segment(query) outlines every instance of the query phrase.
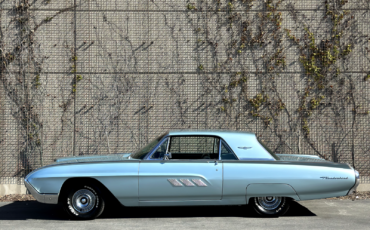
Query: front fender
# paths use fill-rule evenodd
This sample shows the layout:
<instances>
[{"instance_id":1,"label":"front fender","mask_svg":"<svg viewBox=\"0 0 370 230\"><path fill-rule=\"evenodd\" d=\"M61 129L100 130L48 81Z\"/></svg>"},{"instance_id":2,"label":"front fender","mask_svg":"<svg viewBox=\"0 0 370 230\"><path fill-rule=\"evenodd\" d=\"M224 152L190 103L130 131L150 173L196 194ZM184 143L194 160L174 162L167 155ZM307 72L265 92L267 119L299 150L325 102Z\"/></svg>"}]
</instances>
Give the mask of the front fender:
<instances>
[{"instance_id":1,"label":"front fender","mask_svg":"<svg viewBox=\"0 0 370 230\"><path fill-rule=\"evenodd\" d=\"M97 180L111 192L123 205L132 206L138 202L138 175L139 161L122 161L118 162L102 162L67 164L62 164L47 166L39 169L29 174L24 180L31 185L38 194L59 194L63 185L68 179L77 178L89 178Z\"/></svg>"}]
</instances>

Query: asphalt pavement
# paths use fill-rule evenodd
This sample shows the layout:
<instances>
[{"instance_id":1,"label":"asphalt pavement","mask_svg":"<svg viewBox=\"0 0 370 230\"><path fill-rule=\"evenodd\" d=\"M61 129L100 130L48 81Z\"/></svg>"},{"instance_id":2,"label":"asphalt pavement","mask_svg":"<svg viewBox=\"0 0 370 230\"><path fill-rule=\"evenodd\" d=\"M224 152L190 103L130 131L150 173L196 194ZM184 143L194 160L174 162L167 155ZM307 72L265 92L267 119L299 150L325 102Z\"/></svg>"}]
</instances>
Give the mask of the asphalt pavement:
<instances>
[{"instance_id":1,"label":"asphalt pavement","mask_svg":"<svg viewBox=\"0 0 370 230\"><path fill-rule=\"evenodd\" d=\"M333 229L337 230L342 229L370 229L370 200L359 200L355 201L345 200L315 200L309 201L294 202L286 215L278 218L262 218L257 216L249 206L232 206L198 207L127 208L121 207L112 208L106 212L99 218L95 220L85 221L70 221L60 206L56 205L41 204L35 201L25 202L0 203L0 229L59 229L63 230L76 229L110 229L162 229L170 230L195 229L226 229L231 230L236 229L240 230L245 229L272 229L276 230L283 229L297 229L301 230L308 229Z\"/></svg>"}]
</instances>

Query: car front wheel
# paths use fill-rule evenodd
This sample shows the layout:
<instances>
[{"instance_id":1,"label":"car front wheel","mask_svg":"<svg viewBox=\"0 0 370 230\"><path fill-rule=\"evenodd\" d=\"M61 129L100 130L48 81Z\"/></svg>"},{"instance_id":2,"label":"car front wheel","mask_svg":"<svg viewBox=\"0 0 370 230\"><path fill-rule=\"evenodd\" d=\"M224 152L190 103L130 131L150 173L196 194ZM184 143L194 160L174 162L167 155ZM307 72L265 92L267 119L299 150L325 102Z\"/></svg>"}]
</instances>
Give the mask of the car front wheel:
<instances>
[{"instance_id":1,"label":"car front wheel","mask_svg":"<svg viewBox=\"0 0 370 230\"><path fill-rule=\"evenodd\" d=\"M281 216L285 214L288 210L290 205L289 204L289 199L284 197L268 196L266 197L257 197L253 198L253 200L252 204L255 211L259 214L263 216Z\"/></svg>"},{"instance_id":2,"label":"car front wheel","mask_svg":"<svg viewBox=\"0 0 370 230\"><path fill-rule=\"evenodd\" d=\"M79 219L83 220L96 218L101 215L103 211L105 206L105 202L103 198L102 193L99 188L99 187L93 184L85 184L81 185L74 185L69 187L61 201L64 209L73 219Z\"/></svg>"}]
</instances>

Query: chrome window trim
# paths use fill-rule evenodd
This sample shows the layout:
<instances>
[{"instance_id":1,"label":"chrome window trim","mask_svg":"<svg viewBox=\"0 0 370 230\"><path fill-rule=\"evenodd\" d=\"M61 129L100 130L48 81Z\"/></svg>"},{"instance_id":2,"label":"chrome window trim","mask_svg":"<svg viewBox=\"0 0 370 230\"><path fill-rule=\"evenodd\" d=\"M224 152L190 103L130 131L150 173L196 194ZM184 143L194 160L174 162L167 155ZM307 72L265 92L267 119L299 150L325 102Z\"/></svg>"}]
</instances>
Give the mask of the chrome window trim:
<instances>
[{"instance_id":1,"label":"chrome window trim","mask_svg":"<svg viewBox=\"0 0 370 230\"><path fill-rule=\"evenodd\" d=\"M219 137L219 161L221 161L221 145L223 140L221 140L223 139Z\"/></svg>"},{"instance_id":2,"label":"chrome window trim","mask_svg":"<svg viewBox=\"0 0 370 230\"><path fill-rule=\"evenodd\" d=\"M216 135L197 135L193 134L195 135L168 135L164 137L164 139L168 137L169 141L168 140L166 154L168 153L169 147L171 142L171 138L174 137L186 137L197 136L212 137L217 138L220 140L219 143L219 158L217 159L210 159L213 161L220 161L221 154L220 145L222 138ZM159 146L163 143L164 140L161 140L159 145L158 145L154 148L155 150L152 150L147 157L146 157L143 159L150 160L163 160L161 159L150 159L151 156ZM200 160L208 160L209 162L209 159L192 159L197 161ZM187 159L175 159L178 160L189 160ZM235 155L234 151L233 154ZM173 158L172 161L174 160Z\"/></svg>"},{"instance_id":3,"label":"chrome window trim","mask_svg":"<svg viewBox=\"0 0 370 230\"><path fill-rule=\"evenodd\" d=\"M224 142L226 147L228 148L228 151L229 149L236 158L236 160L240 160L239 158L232 149L227 143L228 142L224 141L221 137L220 140L220 160L222 160L221 157L221 146L222 142ZM225 159L225 161L229 161L227 160Z\"/></svg>"},{"instance_id":4,"label":"chrome window trim","mask_svg":"<svg viewBox=\"0 0 370 230\"><path fill-rule=\"evenodd\" d=\"M169 140L167 144L167 148L166 153L167 153L170 140L170 136L168 135L166 135L147 155L147 156L142 159L145 160L152 160L157 161L162 159L151 159L152 154L154 154L154 153L159 147L159 146L163 144L163 142L167 140L167 139Z\"/></svg>"},{"instance_id":5,"label":"chrome window trim","mask_svg":"<svg viewBox=\"0 0 370 230\"><path fill-rule=\"evenodd\" d=\"M166 154L168 153L169 147L171 142L171 138L174 137L195 136L207 136L217 138L219 139L219 158L215 160L222 161L223 161L221 158L221 150L222 142L226 143L225 144L233 154L236 158L236 160L240 160L239 158L224 139L219 136L215 135L171 135L167 134L169 135L164 136L162 140L151 150L143 160L149 160L153 161L163 160L161 159L151 159L152 154L156 151L161 144L168 139ZM203 160L201 159L196 159L199 160ZM226 161L228 161L227 159Z\"/></svg>"},{"instance_id":6,"label":"chrome window trim","mask_svg":"<svg viewBox=\"0 0 370 230\"><path fill-rule=\"evenodd\" d=\"M168 136L168 141L165 154L168 154L169 147L171 140L171 136Z\"/></svg>"}]
</instances>

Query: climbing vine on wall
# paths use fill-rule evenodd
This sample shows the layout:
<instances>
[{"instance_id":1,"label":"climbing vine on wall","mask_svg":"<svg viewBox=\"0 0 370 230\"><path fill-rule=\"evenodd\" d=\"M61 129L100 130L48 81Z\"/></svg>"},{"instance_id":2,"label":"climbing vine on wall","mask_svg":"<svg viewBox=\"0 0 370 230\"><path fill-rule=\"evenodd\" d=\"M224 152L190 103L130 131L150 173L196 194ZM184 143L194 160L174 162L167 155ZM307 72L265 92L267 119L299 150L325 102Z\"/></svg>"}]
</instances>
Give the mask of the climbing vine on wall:
<instances>
[{"instance_id":1,"label":"climbing vine on wall","mask_svg":"<svg viewBox=\"0 0 370 230\"><path fill-rule=\"evenodd\" d=\"M304 25L304 35L302 39L298 39L292 34L290 30L286 29L287 35L298 48L300 53L299 60L304 69L306 75L308 79L308 83L301 99L300 106L298 110L301 116L302 124L302 129L307 138L310 133L310 129L308 124L308 120L311 116L321 105L325 106L325 101L335 100L335 96L333 95L333 91L343 85L345 80L341 76L341 65L339 62L351 53L354 45L352 41L341 41L344 34L348 34L350 26L354 23L354 16L351 16L349 11L341 9L349 1L325 1L326 17L327 24L331 26L331 30L327 37L321 40L317 41L317 35L310 31L309 25ZM341 93L346 93L342 91Z\"/></svg>"},{"instance_id":2,"label":"climbing vine on wall","mask_svg":"<svg viewBox=\"0 0 370 230\"><path fill-rule=\"evenodd\" d=\"M132 1L73 1L12 0L1 2L1 57L1 91L5 106L1 112L7 116L0 125L12 129L12 136L1 143L0 147L17 149L18 167L17 176L55 158L70 155L99 154L132 151L147 143L151 137L162 130L176 128L236 129L256 132L276 152L315 154L328 158L328 153L341 151L346 153L358 151L353 143L360 123L369 120L368 97L360 91L369 86L370 76L368 67L369 39L362 17L367 18L369 4L365 1L324 0L316 1L280 0L247 0L149 1L138 10ZM58 7L70 6L76 2L81 3L78 9ZM362 152L368 152L368 146L364 143ZM67 13L62 20L57 19L63 12ZM43 158L43 150L49 154Z\"/></svg>"},{"instance_id":3,"label":"climbing vine on wall","mask_svg":"<svg viewBox=\"0 0 370 230\"><path fill-rule=\"evenodd\" d=\"M20 163L14 176L23 176L32 170L33 161L38 161L42 166L42 137L43 123L37 106L43 101L44 95L42 88L42 73L44 60L48 57L43 55L40 49L40 45L36 38L37 31L43 26L51 23L54 18L72 8L66 8L61 10L39 22L35 21L35 16L31 8L38 1L20 0L15 0L7 16L11 19L6 22L1 22L1 25L5 25L0 28L0 80L5 94L12 101L12 114L22 131L23 139L19 153L19 161ZM0 10L0 21L3 17L4 12ZM15 37L15 39L9 42L10 37Z\"/></svg>"},{"instance_id":4,"label":"climbing vine on wall","mask_svg":"<svg viewBox=\"0 0 370 230\"><path fill-rule=\"evenodd\" d=\"M336 111L340 108L350 107L355 115L368 115L368 110L360 110L353 93L355 86L351 77L343 73L355 46L356 35L351 31L355 26L357 21L353 13L345 8L348 1L342 0L327 1L323 0L321 7L325 8L323 22L329 30L325 33L316 31L310 24L302 11L295 10L294 4L279 0L268 0L261 2L250 0L231 0L224 2L215 0L213 5L202 1L197 4L191 3L187 4L187 10L192 13L208 11L207 19L198 18L198 24L206 25L216 18L218 27L205 26L201 29L194 25L194 29L200 38L202 47L207 45L213 49L213 59L212 66L207 67L200 63L199 69L206 80L220 95L219 111L227 117L240 118L240 112L236 111L240 103L244 103L245 112L249 114L252 119L261 121L265 128L271 129L284 145L279 117L283 114L291 119L297 113L298 119L294 125L292 119L290 123L290 132L303 133L301 137L311 146L318 155L328 158L318 150L310 135L311 129L310 125L318 114L330 108L340 117ZM293 111L288 111L286 103L277 89L276 78L285 73L288 65L287 56L288 50L298 50L297 61L302 70L306 85L303 91L298 93L299 105ZM208 69L229 74L229 82L225 84L206 75ZM222 36L218 31L226 31L228 35L227 42L224 49L226 55L221 55L218 39ZM246 54L253 57L254 69L246 65L235 66L237 61L241 62ZM252 78L260 85L255 94L251 95L250 84ZM292 31L285 23L286 17L295 23L299 29ZM251 10L254 4L258 4L258 10ZM281 11L282 3L288 11ZM367 81L370 77L365 76L363 80ZM218 77L224 78L221 73Z\"/></svg>"}]
</instances>

